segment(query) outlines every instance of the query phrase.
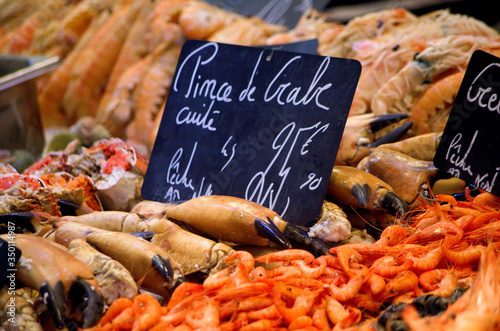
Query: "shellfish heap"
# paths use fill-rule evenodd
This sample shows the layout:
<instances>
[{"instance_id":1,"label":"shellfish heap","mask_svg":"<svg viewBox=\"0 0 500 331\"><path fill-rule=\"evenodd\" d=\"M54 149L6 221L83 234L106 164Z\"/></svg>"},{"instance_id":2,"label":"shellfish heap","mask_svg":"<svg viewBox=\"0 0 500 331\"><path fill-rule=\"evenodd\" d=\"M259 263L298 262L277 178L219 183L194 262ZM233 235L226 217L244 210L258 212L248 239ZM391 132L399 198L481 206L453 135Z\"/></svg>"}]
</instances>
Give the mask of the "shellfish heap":
<instances>
[{"instance_id":1,"label":"shellfish heap","mask_svg":"<svg viewBox=\"0 0 500 331\"><path fill-rule=\"evenodd\" d=\"M63 0L21 0L1 3L0 32L0 53L57 55L63 60L61 66L55 71L38 80L40 110L44 127L48 129L67 127L86 115L93 117L110 131L111 135L126 140L147 156L152 148L180 48L185 40L190 38L251 46L283 43L318 38L320 55L354 58L361 62L363 68L350 115L365 114L408 113L414 124L409 134L417 134L442 130L472 52L478 48L496 54L500 45L498 31L471 17L439 10L418 17L403 9L394 9L371 13L351 20L346 24L332 22L326 14L311 10L305 13L293 29L267 23L255 17L244 17L223 10L200 1L172 0L151 1L147 0L84 0L67 2Z\"/></svg>"}]
</instances>

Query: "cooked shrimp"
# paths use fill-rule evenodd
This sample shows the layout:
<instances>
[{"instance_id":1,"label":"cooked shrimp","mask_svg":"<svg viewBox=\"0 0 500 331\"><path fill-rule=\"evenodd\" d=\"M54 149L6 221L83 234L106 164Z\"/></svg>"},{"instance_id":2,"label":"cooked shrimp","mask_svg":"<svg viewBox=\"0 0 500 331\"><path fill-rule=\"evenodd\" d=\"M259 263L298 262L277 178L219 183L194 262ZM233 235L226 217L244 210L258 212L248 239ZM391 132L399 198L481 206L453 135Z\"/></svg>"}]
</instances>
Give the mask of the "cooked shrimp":
<instances>
[{"instance_id":1,"label":"cooked shrimp","mask_svg":"<svg viewBox=\"0 0 500 331\"><path fill-rule=\"evenodd\" d=\"M388 281L385 289L376 297L380 297L384 300L388 298L396 296L414 289L419 283L419 279L416 274L409 270L405 270L400 273L393 278Z\"/></svg>"},{"instance_id":2,"label":"cooked shrimp","mask_svg":"<svg viewBox=\"0 0 500 331\"><path fill-rule=\"evenodd\" d=\"M320 291L313 291L306 289L302 289L280 284L276 284L273 288L271 295L274 301L274 304L281 315L287 323L293 322L297 317L308 314L312 310L314 302ZM282 296L290 298L294 300L291 308L288 308L285 301L283 301Z\"/></svg>"},{"instance_id":3,"label":"cooked shrimp","mask_svg":"<svg viewBox=\"0 0 500 331\"><path fill-rule=\"evenodd\" d=\"M155 298L150 295L144 294L138 294L133 300L132 309L136 318L131 329L135 331L143 330L147 330L151 327L154 326L161 316L161 307L159 302Z\"/></svg>"},{"instance_id":4,"label":"cooked shrimp","mask_svg":"<svg viewBox=\"0 0 500 331\"><path fill-rule=\"evenodd\" d=\"M398 264L397 260L394 256L390 255L377 259L372 265L372 270L377 274L384 277L390 277L394 276L403 271L410 269L414 262L410 259L405 259L402 264Z\"/></svg>"},{"instance_id":5,"label":"cooked shrimp","mask_svg":"<svg viewBox=\"0 0 500 331\"><path fill-rule=\"evenodd\" d=\"M431 270L437 267L443 256L442 249L440 246L436 248L428 251L424 253L420 256L416 256L412 253L408 254L408 259L412 261L411 271L412 270L416 272L421 272Z\"/></svg>"},{"instance_id":6,"label":"cooked shrimp","mask_svg":"<svg viewBox=\"0 0 500 331\"><path fill-rule=\"evenodd\" d=\"M443 256L449 261L455 264L460 266L467 265L480 259L482 253L486 252L486 246L471 245L465 249L460 251L456 251L451 249L453 246L452 242L453 242L452 236L447 235L443 242L442 247Z\"/></svg>"},{"instance_id":7,"label":"cooked shrimp","mask_svg":"<svg viewBox=\"0 0 500 331\"><path fill-rule=\"evenodd\" d=\"M259 262L269 263L276 262L290 262L294 260L301 260L299 259L308 260L314 260L315 258L313 254L305 250L297 249L285 249L287 250L282 250L257 257L255 260Z\"/></svg>"},{"instance_id":8,"label":"cooked shrimp","mask_svg":"<svg viewBox=\"0 0 500 331\"><path fill-rule=\"evenodd\" d=\"M457 287L457 276L453 272L446 269L435 269L424 272L419 275L419 281L422 286L431 294L449 297L452 293Z\"/></svg>"},{"instance_id":9,"label":"cooked shrimp","mask_svg":"<svg viewBox=\"0 0 500 331\"><path fill-rule=\"evenodd\" d=\"M349 315L349 312L344 305L331 296L327 296L325 304L326 308L326 313L330 321L335 325L337 324L343 319Z\"/></svg>"},{"instance_id":10,"label":"cooked shrimp","mask_svg":"<svg viewBox=\"0 0 500 331\"><path fill-rule=\"evenodd\" d=\"M352 278L344 285L340 287L336 286L335 284L331 284L328 288L332 297L341 302L347 301L353 298L359 291L364 282L368 279L368 273L367 269L363 269L353 278Z\"/></svg>"}]
</instances>

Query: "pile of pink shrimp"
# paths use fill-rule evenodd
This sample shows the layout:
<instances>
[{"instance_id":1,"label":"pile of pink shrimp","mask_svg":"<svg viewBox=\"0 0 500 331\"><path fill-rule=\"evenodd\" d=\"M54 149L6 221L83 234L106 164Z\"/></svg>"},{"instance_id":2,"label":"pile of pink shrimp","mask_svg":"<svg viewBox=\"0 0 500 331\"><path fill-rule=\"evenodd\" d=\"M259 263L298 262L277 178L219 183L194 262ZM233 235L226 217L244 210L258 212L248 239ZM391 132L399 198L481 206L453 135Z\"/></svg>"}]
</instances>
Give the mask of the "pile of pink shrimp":
<instances>
[{"instance_id":1,"label":"pile of pink shrimp","mask_svg":"<svg viewBox=\"0 0 500 331\"><path fill-rule=\"evenodd\" d=\"M477 275L480 258L489 246L498 253L499 248L500 198L484 192L472 198L467 190L465 201L458 201L447 195L436 195L434 203L425 205L405 219L405 225L393 225L384 230L379 240L372 244L359 243L342 245L331 248L330 254L316 257L308 251L297 249L282 250L255 258L247 251L237 251L226 259L230 267L209 276L201 284L183 283L173 293L167 304L162 306L154 299L146 299L145 294L132 299L120 299L111 305L103 318L93 330L193 330L197 329L238 330L333 330L349 328L359 323L374 320L379 313L383 304L401 302L410 302L418 296L425 294L448 296L457 288L469 288Z\"/></svg>"}]
</instances>

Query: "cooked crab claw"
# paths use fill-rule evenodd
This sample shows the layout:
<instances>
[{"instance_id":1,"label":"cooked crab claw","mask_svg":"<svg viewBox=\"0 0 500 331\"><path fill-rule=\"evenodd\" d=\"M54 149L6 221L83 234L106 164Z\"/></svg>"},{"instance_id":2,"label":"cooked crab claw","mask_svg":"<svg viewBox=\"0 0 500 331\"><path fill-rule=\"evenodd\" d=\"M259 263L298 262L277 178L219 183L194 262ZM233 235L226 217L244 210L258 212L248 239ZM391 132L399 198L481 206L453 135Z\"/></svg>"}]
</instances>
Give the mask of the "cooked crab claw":
<instances>
[{"instance_id":1,"label":"cooked crab claw","mask_svg":"<svg viewBox=\"0 0 500 331\"><path fill-rule=\"evenodd\" d=\"M411 128L412 122L407 121L408 114L397 113L399 114L387 114L381 115L365 114L348 117L344 130L341 142L339 146L335 164L338 165L355 165L370 152L371 149L380 145L397 141Z\"/></svg>"},{"instance_id":2,"label":"cooked crab claw","mask_svg":"<svg viewBox=\"0 0 500 331\"><path fill-rule=\"evenodd\" d=\"M371 143L364 145L367 147L377 147L383 144L392 143L400 139L411 127L413 123L411 122L407 122L397 127L380 138ZM407 115L405 114L389 114L385 115L378 115L380 116L403 115ZM375 128L377 123L373 123ZM373 121L376 122L377 120Z\"/></svg>"},{"instance_id":3,"label":"cooked crab claw","mask_svg":"<svg viewBox=\"0 0 500 331\"><path fill-rule=\"evenodd\" d=\"M69 329L77 329L79 323L82 329L91 327L97 323L101 315L104 304L102 296L96 292L94 287L79 277L71 286L67 296L66 296L64 286L62 282L58 280L53 289L48 282L43 282L39 291L41 296L56 327L60 329L66 326ZM72 306L71 312L72 318L66 317L66 297L69 299ZM76 324L75 320L82 321Z\"/></svg>"},{"instance_id":4,"label":"cooked crab claw","mask_svg":"<svg viewBox=\"0 0 500 331\"><path fill-rule=\"evenodd\" d=\"M387 191L380 200L379 203L380 207L386 210L392 214L397 214L401 215L407 212L409 207L407 203L400 198L393 192ZM369 208L370 201L372 198L372 189L370 185L366 184L361 185L356 183L352 188L352 193L359 203L361 207L365 208ZM382 190L386 188L378 188Z\"/></svg>"},{"instance_id":5,"label":"cooked crab claw","mask_svg":"<svg viewBox=\"0 0 500 331\"><path fill-rule=\"evenodd\" d=\"M186 281L179 263L170 257L168 253L161 248L146 240L132 235L128 233L104 231L100 232L94 232L87 234L85 238L87 242L91 244L104 254L121 263L131 274L135 280L141 282L141 286L157 294L168 298L176 287L181 283Z\"/></svg>"},{"instance_id":6,"label":"cooked crab claw","mask_svg":"<svg viewBox=\"0 0 500 331\"><path fill-rule=\"evenodd\" d=\"M282 248L290 248L290 243L285 233L281 232L277 226L273 222L268 216L266 221L259 219L254 219L254 225L258 235L264 238L266 238L273 243Z\"/></svg>"},{"instance_id":7,"label":"cooked crab claw","mask_svg":"<svg viewBox=\"0 0 500 331\"><path fill-rule=\"evenodd\" d=\"M281 219L277 213L261 205L251 201L240 198L229 196L212 195L210 196L201 196L187 201L167 209L166 214L166 218L180 222L192 229L217 239L237 244L261 246L268 246L272 243L284 248L290 248L291 244L278 227L276 222Z\"/></svg>"},{"instance_id":8,"label":"cooked crab claw","mask_svg":"<svg viewBox=\"0 0 500 331\"><path fill-rule=\"evenodd\" d=\"M382 208L383 208L392 214L396 215L402 215L408 212L409 208L408 204L399 197L393 192L387 192L382 199L380 203L381 203Z\"/></svg>"},{"instance_id":9,"label":"cooked crab claw","mask_svg":"<svg viewBox=\"0 0 500 331\"><path fill-rule=\"evenodd\" d=\"M327 196L334 201L340 203L354 207L372 210L384 210L392 213L401 215L407 212L409 208L407 203L396 195L391 186L374 175L360 169L348 166L335 166L332 171L331 177L327 189Z\"/></svg>"},{"instance_id":10,"label":"cooked crab claw","mask_svg":"<svg viewBox=\"0 0 500 331\"><path fill-rule=\"evenodd\" d=\"M72 325L85 328L93 326L102 316L104 305L98 284L90 268L83 262L69 254L65 247L42 237L24 234L16 234L15 245L21 252L21 257L16 265L16 280L27 286L39 291L50 314L55 326L60 329ZM8 239L7 235L2 235L2 239Z\"/></svg>"}]
</instances>

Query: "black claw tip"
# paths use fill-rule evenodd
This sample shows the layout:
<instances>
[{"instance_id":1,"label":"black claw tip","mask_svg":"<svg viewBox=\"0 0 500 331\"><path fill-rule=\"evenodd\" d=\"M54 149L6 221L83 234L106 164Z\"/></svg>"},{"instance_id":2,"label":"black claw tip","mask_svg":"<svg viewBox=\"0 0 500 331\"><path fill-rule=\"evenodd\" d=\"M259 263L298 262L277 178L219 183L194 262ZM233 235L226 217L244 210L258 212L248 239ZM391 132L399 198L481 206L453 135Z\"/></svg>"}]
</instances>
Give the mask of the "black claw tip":
<instances>
[{"instance_id":1,"label":"black claw tip","mask_svg":"<svg viewBox=\"0 0 500 331\"><path fill-rule=\"evenodd\" d=\"M398 127L389 133L378 140L366 146L369 147L377 147L383 144L392 143L397 141L410 129L413 124L413 122L408 122Z\"/></svg>"},{"instance_id":2,"label":"black claw tip","mask_svg":"<svg viewBox=\"0 0 500 331\"><path fill-rule=\"evenodd\" d=\"M160 272L165 281L170 283L173 279L173 274L174 274L172 265L171 264L170 260L166 259L159 255L155 255L152 259L152 264L153 268L154 268Z\"/></svg>"},{"instance_id":3,"label":"black claw tip","mask_svg":"<svg viewBox=\"0 0 500 331\"><path fill-rule=\"evenodd\" d=\"M36 231L31 221L35 216L33 213L27 212L21 212L17 213L12 213L4 214L0 215L0 233L8 233L6 224L13 223L15 228L13 232L18 233L23 233L27 231L34 233Z\"/></svg>"},{"instance_id":4,"label":"black claw tip","mask_svg":"<svg viewBox=\"0 0 500 331\"><path fill-rule=\"evenodd\" d=\"M306 231L294 225L289 223L285 228L284 232L286 237L294 244L296 244L301 247L312 252L313 254L318 255L329 255L329 248L330 248L327 244L316 238L310 237Z\"/></svg>"},{"instance_id":5,"label":"black claw tip","mask_svg":"<svg viewBox=\"0 0 500 331\"><path fill-rule=\"evenodd\" d=\"M392 192L387 192L383 198L381 202L381 206L392 214L397 214L402 215L408 212L409 208L408 204L394 193Z\"/></svg>"},{"instance_id":6,"label":"black claw tip","mask_svg":"<svg viewBox=\"0 0 500 331\"><path fill-rule=\"evenodd\" d=\"M409 117L409 115L404 113L396 113L394 114L387 114L375 116L375 117L376 118L369 123L371 131L377 131L388 126L389 125L400 121L404 119Z\"/></svg>"},{"instance_id":7,"label":"black claw tip","mask_svg":"<svg viewBox=\"0 0 500 331\"><path fill-rule=\"evenodd\" d=\"M41 296L44 302L55 325L58 329L62 329L64 327L65 303L64 288L61 293L60 287L63 287L60 280L56 285L54 290L47 282L43 282L39 290ZM58 286L59 283L62 286Z\"/></svg>"},{"instance_id":8,"label":"black claw tip","mask_svg":"<svg viewBox=\"0 0 500 331\"><path fill-rule=\"evenodd\" d=\"M58 200L58 205L60 209L61 214L64 216L77 216L77 212L81 207L81 206L74 203L68 201Z\"/></svg>"},{"instance_id":9,"label":"black claw tip","mask_svg":"<svg viewBox=\"0 0 500 331\"><path fill-rule=\"evenodd\" d=\"M68 296L73 305L77 306L73 309L77 314L82 316L82 320L81 324L83 329L92 327L97 323L103 314L104 302L102 295L96 292L96 289L90 284L80 277L72 285L69 291Z\"/></svg>"},{"instance_id":10,"label":"black claw tip","mask_svg":"<svg viewBox=\"0 0 500 331\"><path fill-rule=\"evenodd\" d=\"M361 207L365 207L368 205L370 198L371 193L371 189L369 185L365 184L362 186L358 184L354 184L352 188L352 193L353 195L359 203Z\"/></svg>"},{"instance_id":11,"label":"black claw tip","mask_svg":"<svg viewBox=\"0 0 500 331\"><path fill-rule=\"evenodd\" d=\"M151 231L147 231L143 232L132 232L129 234L135 235L133 236L139 237L146 240L151 241L155 233Z\"/></svg>"},{"instance_id":12,"label":"black claw tip","mask_svg":"<svg viewBox=\"0 0 500 331\"><path fill-rule=\"evenodd\" d=\"M268 217L266 221L259 219L254 219L254 225L258 235L268 239L282 248L291 248L291 244L285 236L283 232L281 232L275 224L274 224Z\"/></svg>"}]
</instances>

